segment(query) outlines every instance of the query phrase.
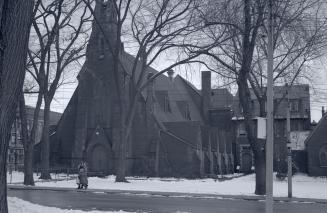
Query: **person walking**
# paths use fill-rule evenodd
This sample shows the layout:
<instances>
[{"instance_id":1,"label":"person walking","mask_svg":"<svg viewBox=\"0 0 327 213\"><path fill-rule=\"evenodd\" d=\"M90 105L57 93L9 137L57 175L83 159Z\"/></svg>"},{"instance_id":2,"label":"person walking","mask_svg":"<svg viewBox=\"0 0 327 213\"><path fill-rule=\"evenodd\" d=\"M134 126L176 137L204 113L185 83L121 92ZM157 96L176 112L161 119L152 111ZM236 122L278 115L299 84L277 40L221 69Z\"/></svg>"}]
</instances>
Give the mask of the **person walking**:
<instances>
[{"instance_id":1,"label":"person walking","mask_svg":"<svg viewBox=\"0 0 327 213\"><path fill-rule=\"evenodd\" d=\"M87 189L88 185L87 172L87 167L85 162L81 162L78 167L78 178L77 182L78 186L78 189L83 189L83 188Z\"/></svg>"}]
</instances>

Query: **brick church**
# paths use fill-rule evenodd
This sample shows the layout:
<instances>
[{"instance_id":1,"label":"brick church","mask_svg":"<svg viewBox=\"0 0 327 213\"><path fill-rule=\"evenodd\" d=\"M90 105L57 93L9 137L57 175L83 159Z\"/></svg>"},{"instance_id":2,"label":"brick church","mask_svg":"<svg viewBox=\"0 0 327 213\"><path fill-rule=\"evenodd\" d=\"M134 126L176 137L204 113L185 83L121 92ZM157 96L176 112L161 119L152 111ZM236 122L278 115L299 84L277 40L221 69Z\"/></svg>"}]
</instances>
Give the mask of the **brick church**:
<instances>
[{"instance_id":1,"label":"brick church","mask_svg":"<svg viewBox=\"0 0 327 213\"><path fill-rule=\"evenodd\" d=\"M208 174L218 174L234 172L234 156L235 144L233 128L231 128L231 107L233 99L232 95L225 89L211 89L211 72L202 72L202 90L198 90L189 82L180 76L174 76L174 71L169 71L168 76L161 75L145 89L138 101L130 139L128 143L126 156L127 160L127 175L168 176L196 177ZM115 174L118 156L118 141L115 136L119 131L117 123L117 99L115 89L115 83L112 70L112 57L109 50L104 45L104 35L114 43L115 21L110 3L105 3L96 3L95 13L98 23L94 22L89 43L87 47L86 60L78 76L78 86L73 95L59 122L55 133L51 135L50 161L51 167L60 167L73 168L82 160L86 161L91 172L100 172L106 174ZM131 68L134 60L133 56L122 50L120 60L127 71ZM149 68L147 72L149 76L158 73L155 69Z\"/></svg>"}]
</instances>

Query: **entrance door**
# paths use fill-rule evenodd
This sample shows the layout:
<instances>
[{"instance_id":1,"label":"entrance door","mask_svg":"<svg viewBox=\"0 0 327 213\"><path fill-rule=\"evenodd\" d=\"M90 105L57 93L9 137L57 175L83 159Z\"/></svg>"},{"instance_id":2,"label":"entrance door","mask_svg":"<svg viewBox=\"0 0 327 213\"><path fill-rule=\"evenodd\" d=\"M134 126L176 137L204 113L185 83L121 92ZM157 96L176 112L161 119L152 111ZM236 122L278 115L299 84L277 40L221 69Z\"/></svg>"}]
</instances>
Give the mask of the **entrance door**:
<instances>
[{"instance_id":1,"label":"entrance door","mask_svg":"<svg viewBox=\"0 0 327 213\"><path fill-rule=\"evenodd\" d=\"M251 153L245 152L243 153L242 154L241 168L241 172L248 173L252 172L251 171L252 163L252 157Z\"/></svg>"},{"instance_id":2,"label":"entrance door","mask_svg":"<svg viewBox=\"0 0 327 213\"><path fill-rule=\"evenodd\" d=\"M252 149L251 151L250 146L246 146L244 145L240 147L241 163L240 161L241 165L240 171L244 173L249 173L251 172L252 162Z\"/></svg>"},{"instance_id":3,"label":"entrance door","mask_svg":"<svg viewBox=\"0 0 327 213\"><path fill-rule=\"evenodd\" d=\"M107 150L105 147L101 145L98 145L94 147L92 153L91 170L95 172L102 172L105 174L107 173L108 169L108 163L109 163L108 159L107 155L108 156Z\"/></svg>"}]
</instances>

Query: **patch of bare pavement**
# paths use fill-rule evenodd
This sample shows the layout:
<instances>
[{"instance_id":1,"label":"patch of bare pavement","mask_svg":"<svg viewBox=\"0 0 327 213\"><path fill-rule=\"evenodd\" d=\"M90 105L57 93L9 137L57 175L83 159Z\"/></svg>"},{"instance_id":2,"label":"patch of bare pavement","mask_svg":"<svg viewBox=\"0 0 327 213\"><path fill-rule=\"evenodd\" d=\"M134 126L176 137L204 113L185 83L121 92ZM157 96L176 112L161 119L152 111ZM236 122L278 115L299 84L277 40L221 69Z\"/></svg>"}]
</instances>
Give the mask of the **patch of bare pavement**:
<instances>
[{"instance_id":1,"label":"patch of bare pavement","mask_svg":"<svg viewBox=\"0 0 327 213\"><path fill-rule=\"evenodd\" d=\"M116 190L75 190L70 188L35 187L13 186L8 186L8 196L17 197L30 202L41 205L66 209L77 209L87 211L93 210L114 211L122 210L130 212L192 212L215 213L219 212L238 213L249 213L264 212L264 196L237 196L225 195L203 194L160 192L138 191ZM327 200L319 199L293 198L281 198L275 197L274 212L277 213L282 212L293 213L325 213L327 209Z\"/></svg>"}]
</instances>

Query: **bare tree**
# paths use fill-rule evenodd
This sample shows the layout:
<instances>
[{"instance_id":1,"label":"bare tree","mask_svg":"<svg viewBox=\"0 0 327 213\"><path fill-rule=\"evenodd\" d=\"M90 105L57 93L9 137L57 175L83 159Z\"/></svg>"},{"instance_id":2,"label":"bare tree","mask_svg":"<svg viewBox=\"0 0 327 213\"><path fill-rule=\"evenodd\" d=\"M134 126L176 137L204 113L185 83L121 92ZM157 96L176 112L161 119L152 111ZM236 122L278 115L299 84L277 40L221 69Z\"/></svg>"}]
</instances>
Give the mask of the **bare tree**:
<instances>
[{"instance_id":1,"label":"bare tree","mask_svg":"<svg viewBox=\"0 0 327 213\"><path fill-rule=\"evenodd\" d=\"M255 194L265 194L265 161L264 144L256 141L252 131L253 127L252 118L253 118L251 106L250 91L248 83L249 76L251 72L256 43L260 29L264 22L265 14L266 1L262 0L253 1L251 0L236 1L232 0L223 0L216 2L208 0L208 4L215 6L206 9L203 13L203 17L205 22L208 27L218 26L223 28L226 33L230 35L230 39L216 44L217 47L203 53L215 60L221 69L217 72L224 77L231 78L236 81L238 88L238 93L244 117L245 128L247 133L247 138L254 154L256 179L256 185ZM215 35L209 34L212 38L210 39L215 43L216 39ZM235 62L239 59L239 64Z\"/></svg>"},{"instance_id":2,"label":"bare tree","mask_svg":"<svg viewBox=\"0 0 327 213\"><path fill-rule=\"evenodd\" d=\"M117 167L117 172L116 181L121 182L126 181L125 177L126 169L126 148L127 142L130 138L132 126L138 98L149 83L153 81L155 78L173 68L184 64L197 62L195 59L201 54L198 52L193 52L189 49L184 48L187 36L197 31L200 26L200 22L196 21L195 13L196 9L199 5L200 1L190 0L180 0L176 1L168 0L155 1L151 0L145 0L134 2L127 0L118 0L120 1L109 0L106 7L113 7L115 12L116 35L113 41L108 39L102 28L106 44L112 55L113 59L113 69L119 108L119 127L120 131L119 136L119 159ZM154 74L150 79L146 79L147 69L161 56L170 51L175 51L177 59L159 72ZM135 56L131 70L127 70L122 61L119 54L123 52L121 43L124 36L134 47ZM132 31L132 35L124 35L123 31ZM95 23L102 27L94 16ZM90 10L93 11L92 6L88 4ZM97 3L104 3L102 0Z\"/></svg>"},{"instance_id":3,"label":"bare tree","mask_svg":"<svg viewBox=\"0 0 327 213\"><path fill-rule=\"evenodd\" d=\"M29 33L34 1L29 0L6 1L2 0L0 2L0 20L1 18L0 31L1 35L0 40L0 91L0 140L0 213L8 213L7 200L7 185L6 174L7 152L11 129L14 120L18 102L18 98L22 88L25 71L24 72L25 67L27 52Z\"/></svg>"},{"instance_id":4,"label":"bare tree","mask_svg":"<svg viewBox=\"0 0 327 213\"><path fill-rule=\"evenodd\" d=\"M30 81L25 78L25 81L22 93L19 99L19 115L21 127L22 141L24 149L24 185L34 185L33 170L33 162L34 146L36 139L39 122L39 116L42 103L42 94L37 90L34 89L38 87L36 86L33 81ZM29 131L28 124L28 119L26 111L25 99L24 94L37 94L37 100L35 108L33 112L33 117L30 130ZM28 60L27 65L28 67L29 62Z\"/></svg>"},{"instance_id":5,"label":"bare tree","mask_svg":"<svg viewBox=\"0 0 327 213\"><path fill-rule=\"evenodd\" d=\"M38 84L39 93L37 103L37 108L34 115L34 119L37 119L40 105L43 97L44 103L44 112L43 116L44 122L42 133L41 156L42 166L41 179L50 179L49 164L49 144L50 106L58 87L64 83L63 73L69 69L71 65L84 56L89 30L88 23L91 17L82 0L71 0L43 1L39 0L38 11L35 15L33 22L32 35L37 39L31 39L29 53L29 65L26 69ZM31 134L31 143L35 143L35 132L37 128L37 120L34 120L33 125L34 128Z\"/></svg>"},{"instance_id":6,"label":"bare tree","mask_svg":"<svg viewBox=\"0 0 327 213\"><path fill-rule=\"evenodd\" d=\"M327 21L323 19L321 14L324 2L319 0L305 0L293 1L289 0L285 1L276 2L274 8L274 49L274 82L277 84L285 84L292 85L298 78L311 74L305 72L307 66L314 60L321 56L324 47L327 40L326 33ZM253 65L249 79L249 82L260 104L260 115L264 117L265 113L266 91L265 87L266 83L266 72L265 65L267 62L266 39L265 35L258 38ZM266 35L266 22L261 34ZM277 107L282 100L281 98L275 105Z\"/></svg>"},{"instance_id":7,"label":"bare tree","mask_svg":"<svg viewBox=\"0 0 327 213\"><path fill-rule=\"evenodd\" d=\"M28 128L28 122L27 118L25 100L24 94L23 90L22 93L20 97L19 106L19 115L20 115L22 139L24 150L24 185L34 185L33 170L33 160L34 146L34 142L36 137L36 133L38 126L38 121L40 109L42 102L42 97L39 92L37 103L33 115L33 120L32 127L29 133Z\"/></svg>"}]
</instances>

